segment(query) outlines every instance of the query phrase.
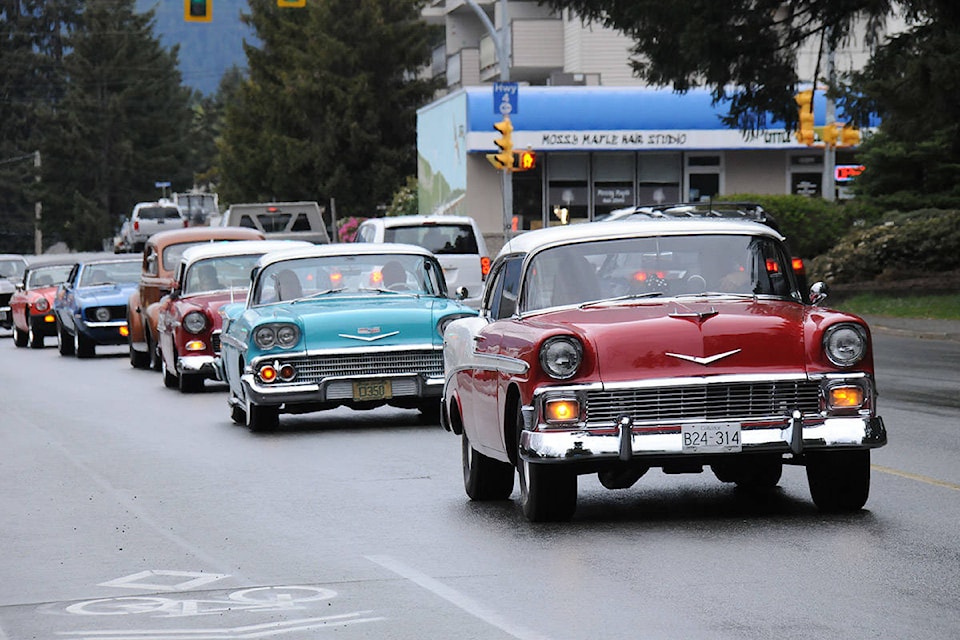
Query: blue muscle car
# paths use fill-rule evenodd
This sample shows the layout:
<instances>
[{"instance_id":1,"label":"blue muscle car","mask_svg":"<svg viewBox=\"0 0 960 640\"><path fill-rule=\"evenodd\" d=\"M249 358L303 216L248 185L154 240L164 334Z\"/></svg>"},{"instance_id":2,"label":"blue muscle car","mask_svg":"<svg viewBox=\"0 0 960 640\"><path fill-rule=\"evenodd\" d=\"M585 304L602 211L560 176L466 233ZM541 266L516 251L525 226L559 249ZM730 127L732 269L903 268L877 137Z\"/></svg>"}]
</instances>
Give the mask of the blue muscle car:
<instances>
[{"instance_id":1,"label":"blue muscle car","mask_svg":"<svg viewBox=\"0 0 960 640\"><path fill-rule=\"evenodd\" d=\"M246 304L225 305L220 362L223 378L228 384L232 420L257 432L277 427L280 413L307 413L342 405L364 410L383 405L420 409L425 421L438 421L443 379L443 332L450 321L477 314L463 303L448 298L443 271L433 254L418 246L395 244L327 245L268 253L255 266Z\"/></svg>"},{"instance_id":2,"label":"blue muscle car","mask_svg":"<svg viewBox=\"0 0 960 640\"><path fill-rule=\"evenodd\" d=\"M56 317L56 330L59 352L63 356L75 355L81 359L95 356L96 345L122 345L127 343L128 329L126 314L127 302L132 292L136 289L140 274L142 260L140 256L124 257L108 257L77 261L65 282L60 285L55 297L53 307Z\"/></svg>"}]
</instances>

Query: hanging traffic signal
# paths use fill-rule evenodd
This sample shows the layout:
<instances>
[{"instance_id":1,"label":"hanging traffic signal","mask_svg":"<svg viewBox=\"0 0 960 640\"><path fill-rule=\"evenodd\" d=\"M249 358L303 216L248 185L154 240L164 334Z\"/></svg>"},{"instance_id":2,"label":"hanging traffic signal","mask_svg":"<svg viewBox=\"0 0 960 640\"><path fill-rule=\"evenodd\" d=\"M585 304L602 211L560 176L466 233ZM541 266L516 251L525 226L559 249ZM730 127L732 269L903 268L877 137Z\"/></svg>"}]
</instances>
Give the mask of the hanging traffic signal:
<instances>
[{"instance_id":1,"label":"hanging traffic signal","mask_svg":"<svg viewBox=\"0 0 960 640\"><path fill-rule=\"evenodd\" d=\"M514 154L517 156L515 164L515 171L526 171L534 169L536 166L536 152L532 150L524 150Z\"/></svg>"},{"instance_id":2,"label":"hanging traffic signal","mask_svg":"<svg viewBox=\"0 0 960 640\"><path fill-rule=\"evenodd\" d=\"M813 98L813 90L805 90L796 94L795 99L798 106L798 129L795 135L796 139L801 143L809 146L813 144L815 139L814 129Z\"/></svg>"},{"instance_id":3,"label":"hanging traffic signal","mask_svg":"<svg viewBox=\"0 0 960 640\"><path fill-rule=\"evenodd\" d=\"M277 0L278 7L285 8L302 8L306 6L306 0Z\"/></svg>"},{"instance_id":4,"label":"hanging traffic signal","mask_svg":"<svg viewBox=\"0 0 960 640\"><path fill-rule=\"evenodd\" d=\"M848 123L842 129L840 133L840 146L855 146L859 145L861 138L861 133L859 129Z\"/></svg>"},{"instance_id":5,"label":"hanging traffic signal","mask_svg":"<svg viewBox=\"0 0 960 640\"><path fill-rule=\"evenodd\" d=\"M493 141L500 150L500 151L494 155L494 164L498 169L511 170L514 164L512 133L514 129L509 117L505 115L503 119L493 125L494 129L498 131L501 135Z\"/></svg>"},{"instance_id":6,"label":"hanging traffic signal","mask_svg":"<svg viewBox=\"0 0 960 640\"><path fill-rule=\"evenodd\" d=\"M827 148L831 148L836 146L839 135L836 121L827 124L822 128L821 135L821 139Z\"/></svg>"},{"instance_id":7,"label":"hanging traffic signal","mask_svg":"<svg viewBox=\"0 0 960 640\"><path fill-rule=\"evenodd\" d=\"M188 22L212 22L212 4L213 0L184 0L184 20Z\"/></svg>"}]
</instances>

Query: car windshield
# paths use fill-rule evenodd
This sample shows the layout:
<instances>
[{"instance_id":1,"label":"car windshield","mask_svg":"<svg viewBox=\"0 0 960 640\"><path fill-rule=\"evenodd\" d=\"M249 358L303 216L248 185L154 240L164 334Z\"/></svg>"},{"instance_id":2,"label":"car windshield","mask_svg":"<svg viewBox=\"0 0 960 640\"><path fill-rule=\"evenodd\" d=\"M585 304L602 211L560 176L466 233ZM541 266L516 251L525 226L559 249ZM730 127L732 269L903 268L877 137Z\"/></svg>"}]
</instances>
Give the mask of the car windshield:
<instances>
[{"instance_id":1,"label":"car windshield","mask_svg":"<svg viewBox=\"0 0 960 640\"><path fill-rule=\"evenodd\" d=\"M410 244L422 247L438 255L447 254L468 254L475 255L479 253L477 242L471 224L430 224L426 225L390 227L385 229L383 241Z\"/></svg>"},{"instance_id":2,"label":"car windshield","mask_svg":"<svg viewBox=\"0 0 960 640\"><path fill-rule=\"evenodd\" d=\"M0 277L15 279L21 279L25 270L25 263L20 260L0 260Z\"/></svg>"},{"instance_id":3,"label":"car windshield","mask_svg":"<svg viewBox=\"0 0 960 640\"><path fill-rule=\"evenodd\" d=\"M157 207L142 207L137 214L140 219L147 220L157 220L180 219L182 215L177 207Z\"/></svg>"},{"instance_id":4,"label":"car windshield","mask_svg":"<svg viewBox=\"0 0 960 640\"><path fill-rule=\"evenodd\" d=\"M251 272L261 254L244 255L222 256L197 261L189 266L185 274L182 295L191 295L238 288L248 288Z\"/></svg>"},{"instance_id":5,"label":"car windshield","mask_svg":"<svg viewBox=\"0 0 960 640\"><path fill-rule=\"evenodd\" d=\"M682 235L641 237L576 243L547 249L535 255L530 261L521 301L522 312L566 305L576 305L600 300L623 301L648 297L737 295L748 296L762 295L799 298L789 261L776 240L762 236L717 234L713 235Z\"/></svg>"},{"instance_id":6,"label":"car windshield","mask_svg":"<svg viewBox=\"0 0 960 640\"><path fill-rule=\"evenodd\" d=\"M141 266L141 260L124 261L97 263L88 264L84 266L80 276L79 287L93 286L107 284L118 284L135 283L139 281Z\"/></svg>"},{"instance_id":7,"label":"car windshield","mask_svg":"<svg viewBox=\"0 0 960 640\"><path fill-rule=\"evenodd\" d=\"M440 267L433 258L414 254L359 254L301 258L282 261L266 266L258 278L257 288L252 299L252 304L256 305L314 297L335 293L389 294L393 293L439 295L445 295L445 285Z\"/></svg>"},{"instance_id":8,"label":"car windshield","mask_svg":"<svg viewBox=\"0 0 960 640\"><path fill-rule=\"evenodd\" d=\"M27 276L26 285L27 290L32 289L54 286L65 282L70 273L73 265L58 265L54 266L38 267L30 270Z\"/></svg>"}]
</instances>

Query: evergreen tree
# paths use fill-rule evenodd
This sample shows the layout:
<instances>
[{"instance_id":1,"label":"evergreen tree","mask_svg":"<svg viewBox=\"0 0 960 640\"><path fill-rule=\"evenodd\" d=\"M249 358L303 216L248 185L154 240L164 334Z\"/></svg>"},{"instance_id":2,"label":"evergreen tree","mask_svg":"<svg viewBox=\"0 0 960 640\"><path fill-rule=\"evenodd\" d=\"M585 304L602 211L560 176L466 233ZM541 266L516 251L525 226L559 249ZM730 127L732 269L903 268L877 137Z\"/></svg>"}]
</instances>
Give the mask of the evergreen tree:
<instances>
[{"instance_id":1,"label":"evergreen tree","mask_svg":"<svg viewBox=\"0 0 960 640\"><path fill-rule=\"evenodd\" d=\"M98 249L136 202L159 197L156 181L171 181L175 190L192 186L190 125L194 116L189 106L191 93L182 86L177 64L177 47L165 51L153 33L153 13L135 14L133 0L86 0L76 29L68 38L69 53L63 61L69 84L57 113L55 143L44 159L46 193L44 211L44 227L60 236L74 249Z\"/></svg>"},{"instance_id":2,"label":"evergreen tree","mask_svg":"<svg viewBox=\"0 0 960 640\"><path fill-rule=\"evenodd\" d=\"M430 28L419 18L423 0L316 0L303 9L279 9L272 0L250 0L250 13L243 17L254 29L261 46L246 45L250 78L241 87L236 101L228 106L221 148L222 194L227 201L320 200L336 199L338 210L343 215L364 215L374 211L377 205L389 202L395 190L416 170L416 109L434 95L436 83L417 79L417 72L429 59Z\"/></svg>"}]
</instances>

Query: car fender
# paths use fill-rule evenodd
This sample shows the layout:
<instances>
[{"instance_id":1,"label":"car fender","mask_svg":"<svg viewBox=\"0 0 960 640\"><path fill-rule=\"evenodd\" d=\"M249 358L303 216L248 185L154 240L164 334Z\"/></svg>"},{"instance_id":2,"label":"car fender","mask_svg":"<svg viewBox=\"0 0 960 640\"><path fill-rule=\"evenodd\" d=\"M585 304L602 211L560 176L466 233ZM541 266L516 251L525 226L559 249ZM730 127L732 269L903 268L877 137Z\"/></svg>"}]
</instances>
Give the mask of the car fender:
<instances>
[{"instance_id":1,"label":"car fender","mask_svg":"<svg viewBox=\"0 0 960 640\"><path fill-rule=\"evenodd\" d=\"M129 298L127 306L127 317L129 332L129 340L131 344L145 348L145 338L143 330L142 317L140 311L140 299L139 292L135 291Z\"/></svg>"}]
</instances>

